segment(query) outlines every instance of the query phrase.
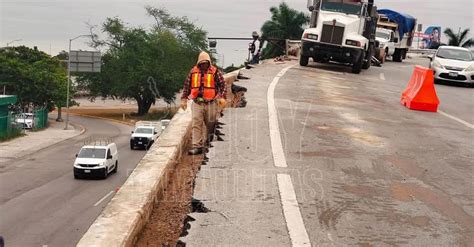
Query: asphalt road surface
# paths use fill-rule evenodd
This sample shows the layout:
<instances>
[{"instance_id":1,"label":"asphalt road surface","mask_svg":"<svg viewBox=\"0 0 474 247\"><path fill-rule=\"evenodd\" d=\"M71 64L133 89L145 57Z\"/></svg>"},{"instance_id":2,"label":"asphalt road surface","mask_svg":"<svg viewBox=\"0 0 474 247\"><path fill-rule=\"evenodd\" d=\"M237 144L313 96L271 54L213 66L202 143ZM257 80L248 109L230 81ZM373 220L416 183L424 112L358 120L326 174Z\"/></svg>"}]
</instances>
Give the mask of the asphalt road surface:
<instances>
[{"instance_id":1,"label":"asphalt road surface","mask_svg":"<svg viewBox=\"0 0 474 247\"><path fill-rule=\"evenodd\" d=\"M474 242L474 189L473 185L474 167L474 89L449 85L435 85L441 102L440 112L436 113L409 110L400 105L400 97L409 80L415 65L428 65L428 59L414 58L401 63L387 62L380 68L374 67L357 75L351 74L349 68L325 64L311 64L307 67L300 67L295 62L278 65L267 63L245 73L251 80L237 83L248 88L246 109L231 109L222 120L227 124L224 129L226 142L216 142L211 152L209 165L203 167L196 181L195 198L201 200L209 212L191 214L190 228L182 239L189 246L221 245L251 246L348 246L471 246ZM278 115L271 113L274 107Z\"/></svg>"},{"instance_id":2,"label":"asphalt road surface","mask_svg":"<svg viewBox=\"0 0 474 247\"><path fill-rule=\"evenodd\" d=\"M79 240L115 193L116 189L122 185L144 155L146 151L130 150L129 143L130 132L132 127L99 120L73 116L70 120L85 127L87 131L82 135L55 145L31 155L26 156L13 162L3 163L0 172L0 235L4 237L6 246L74 246ZM119 166L117 174L112 174L105 180L74 180L73 175L73 164L76 154L87 139L111 139L116 142L119 150Z\"/></svg>"}]
</instances>

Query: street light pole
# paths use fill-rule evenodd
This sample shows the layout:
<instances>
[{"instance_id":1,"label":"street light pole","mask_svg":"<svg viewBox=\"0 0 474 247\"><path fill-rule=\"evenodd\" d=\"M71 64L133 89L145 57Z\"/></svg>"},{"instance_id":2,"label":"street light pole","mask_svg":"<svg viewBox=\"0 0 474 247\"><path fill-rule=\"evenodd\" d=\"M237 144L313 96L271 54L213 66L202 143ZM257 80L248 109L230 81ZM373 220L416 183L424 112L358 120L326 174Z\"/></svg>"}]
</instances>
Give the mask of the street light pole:
<instances>
[{"instance_id":1,"label":"street light pole","mask_svg":"<svg viewBox=\"0 0 474 247\"><path fill-rule=\"evenodd\" d=\"M69 43L68 62L68 76L67 89L66 108L67 112L66 113L65 130L67 130L69 125L69 110L70 94L71 74L71 49L72 41L82 37L90 37L93 35L80 35L74 38L70 39L69 38Z\"/></svg>"}]
</instances>

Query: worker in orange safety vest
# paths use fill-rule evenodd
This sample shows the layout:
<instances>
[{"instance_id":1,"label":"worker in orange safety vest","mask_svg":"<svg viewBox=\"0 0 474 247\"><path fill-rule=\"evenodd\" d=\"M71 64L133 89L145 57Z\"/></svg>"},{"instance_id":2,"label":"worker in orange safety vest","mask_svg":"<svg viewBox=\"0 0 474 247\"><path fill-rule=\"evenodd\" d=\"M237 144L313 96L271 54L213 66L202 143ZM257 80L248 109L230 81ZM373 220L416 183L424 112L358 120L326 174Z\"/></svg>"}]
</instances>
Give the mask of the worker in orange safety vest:
<instances>
[{"instance_id":1,"label":"worker in orange safety vest","mask_svg":"<svg viewBox=\"0 0 474 247\"><path fill-rule=\"evenodd\" d=\"M205 147L209 146L210 136L214 131L217 115L217 106L224 108L227 105L226 98L227 91L224 78L222 74L212 63L209 54L202 51L199 55L197 64L192 69L188 75L183 87L183 91L181 99L181 108L186 111L188 104L188 99L193 101L191 106L192 114L192 149L187 152L191 155L202 154Z\"/></svg>"}]
</instances>

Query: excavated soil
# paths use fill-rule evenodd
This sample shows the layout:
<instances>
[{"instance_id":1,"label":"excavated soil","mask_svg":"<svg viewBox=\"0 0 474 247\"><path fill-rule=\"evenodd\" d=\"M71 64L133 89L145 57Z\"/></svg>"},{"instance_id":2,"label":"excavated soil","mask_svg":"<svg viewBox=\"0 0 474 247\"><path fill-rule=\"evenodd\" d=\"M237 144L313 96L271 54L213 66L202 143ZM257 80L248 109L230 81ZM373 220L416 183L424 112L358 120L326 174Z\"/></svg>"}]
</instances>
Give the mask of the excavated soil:
<instances>
[{"instance_id":1,"label":"excavated soil","mask_svg":"<svg viewBox=\"0 0 474 247\"><path fill-rule=\"evenodd\" d=\"M190 220L188 215L192 209L192 205L197 203L192 199L194 187L194 182L196 175L199 170L204 158L204 155L194 156L185 155L177 166L174 173L170 175L168 185L164 192L163 197L155 206L150 219L139 237L136 247L153 246L184 246L183 242L178 244L178 240L183 231L184 225Z\"/></svg>"}]
</instances>

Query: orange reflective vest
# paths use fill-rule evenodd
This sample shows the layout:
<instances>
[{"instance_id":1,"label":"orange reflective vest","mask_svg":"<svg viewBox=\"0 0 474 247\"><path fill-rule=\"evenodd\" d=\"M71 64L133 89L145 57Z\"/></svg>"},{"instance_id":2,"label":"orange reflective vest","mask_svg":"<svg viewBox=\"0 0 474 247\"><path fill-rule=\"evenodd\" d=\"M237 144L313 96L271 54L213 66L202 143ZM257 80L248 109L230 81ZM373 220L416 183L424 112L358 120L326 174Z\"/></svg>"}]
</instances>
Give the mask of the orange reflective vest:
<instances>
[{"instance_id":1,"label":"orange reflective vest","mask_svg":"<svg viewBox=\"0 0 474 247\"><path fill-rule=\"evenodd\" d=\"M190 96L193 100L201 97L205 100L210 101L216 98L217 93L215 79L215 75L217 71L217 68L211 65L206 74L201 74L201 70L196 66L192 69L191 78L191 92Z\"/></svg>"}]
</instances>

